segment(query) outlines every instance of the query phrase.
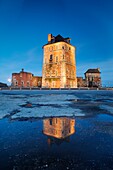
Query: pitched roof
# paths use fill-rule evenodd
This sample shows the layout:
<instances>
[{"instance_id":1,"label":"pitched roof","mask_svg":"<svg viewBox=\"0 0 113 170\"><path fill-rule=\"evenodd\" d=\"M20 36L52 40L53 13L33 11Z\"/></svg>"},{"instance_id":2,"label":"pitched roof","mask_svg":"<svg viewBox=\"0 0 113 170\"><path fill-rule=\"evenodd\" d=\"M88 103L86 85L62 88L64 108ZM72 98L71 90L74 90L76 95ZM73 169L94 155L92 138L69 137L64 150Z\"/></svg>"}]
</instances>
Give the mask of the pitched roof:
<instances>
[{"instance_id":1,"label":"pitched roof","mask_svg":"<svg viewBox=\"0 0 113 170\"><path fill-rule=\"evenodd\" d=\"M52 44L58 42L65 42L69 44L70 44L70 38L69 37L65 38L63 37L59 34L56 36L52 36L51 41L44 45L44 46L50 44ZM51 33L51 35L52 35L52 34Z\"/></svg>"},{"instance_id":2,"label":"pitched roof","mask_svg":"<svg viewBox=\"0 0 113 170\"><path fill-rule=\"evenodd\" d=\"M100 72L99 68L95 69L89 69L84 73L100 73Z\"/></svg>"},{"instance_id":3,"label":"pitched roof","mask_svg":"<svg viewBox=\"0 0 113 170\"><path fill-rule=\"evenodd\" d=\"M67 37L69 38L63 38L60 34L55 37L53 38L55 38L55 42L59 42L62 41L67 42L67 40L71 38Z\"/></svg>"}]
</instances>

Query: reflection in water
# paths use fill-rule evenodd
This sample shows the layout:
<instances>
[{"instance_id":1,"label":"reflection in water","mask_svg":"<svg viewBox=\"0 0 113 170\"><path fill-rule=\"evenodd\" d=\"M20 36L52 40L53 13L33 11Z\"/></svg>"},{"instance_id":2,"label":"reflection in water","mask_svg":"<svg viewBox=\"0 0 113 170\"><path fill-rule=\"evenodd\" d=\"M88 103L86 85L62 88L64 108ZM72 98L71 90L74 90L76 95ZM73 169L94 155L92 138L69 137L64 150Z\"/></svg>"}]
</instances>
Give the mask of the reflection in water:
<instances>
[{"instance_id":1,"label":"reflection in water","mask_svg":"<svg viewBox=\"0 0 113 170\"><path fill-rule=\"evenodd\" d=\"M50 118L43 120L43 134L47 135L48 137L48 144L55 143L59 144L63 141L65 141L69 142L70 140L69 136L75 133L75 119L65 117L59 118L60 117L56 117L54 118Z\"/></svg>"}]
</instances>

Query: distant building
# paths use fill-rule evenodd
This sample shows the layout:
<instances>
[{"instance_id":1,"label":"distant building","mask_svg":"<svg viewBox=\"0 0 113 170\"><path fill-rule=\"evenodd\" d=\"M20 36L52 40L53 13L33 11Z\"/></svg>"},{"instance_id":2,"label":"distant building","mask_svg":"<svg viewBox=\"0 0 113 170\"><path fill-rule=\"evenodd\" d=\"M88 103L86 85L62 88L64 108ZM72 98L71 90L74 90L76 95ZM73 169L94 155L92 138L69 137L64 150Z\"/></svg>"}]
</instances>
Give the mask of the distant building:
<instances>
[{"instance_id":1,"label":"distant building","mask_svg":"<svg viewBox=\"0 0 113 170\"><path fill-rule=\"evenodd\" d=\"M83 80L83 77L77 77L77 87L85 87L86 86L86 82L84 78Z\"/></svg>"},{"instance_id":2,"label":"distant building","mask_svg":"<svg viewBox=\"0 0 113 170\"><path fill-rule=\"evenodd\" d=\"M23 68L21 72L20 70L20 73L12 73L12 87L41 87L42 81L42 77L34 76L32 73L26 72L25 73Z\"/></svg>"},{"instance_id":3,"label":"distant building","mask_svg":"<svg viewBox=\"0 0 113 170\"><path fill-rule=\"evenodd\" d=\"M54 36L51 35L53 34L48 34L48 43L43 46L44 54L43 58L42 83L42 87L57 88L65 88L69 87L73 88L77 87L76 71L75 52L75 47L70 44L70 38L64 38L60 35Z\"/></svg>"},{"instance_id":4,"label":"distant building","mask_svg":"<svg viewBox=\"0 0 113 170\"><path fill-rule=\"evenodd\" d=\"M8 87L8 85L4 83L0 82L0 88L4 87Z\"/></svg>"},{"instance_id":5,"label":"distant building","mask_svg":"<svg viewBox=\"0 0 113 170\"><path fill-rule=\"evenodd\" d=\"M99 68L95 69L89 69L84 73L85 75L85 79L87 87L101 87L101 76L100 75L101 73Z\"/></svg>"}]
</instances>

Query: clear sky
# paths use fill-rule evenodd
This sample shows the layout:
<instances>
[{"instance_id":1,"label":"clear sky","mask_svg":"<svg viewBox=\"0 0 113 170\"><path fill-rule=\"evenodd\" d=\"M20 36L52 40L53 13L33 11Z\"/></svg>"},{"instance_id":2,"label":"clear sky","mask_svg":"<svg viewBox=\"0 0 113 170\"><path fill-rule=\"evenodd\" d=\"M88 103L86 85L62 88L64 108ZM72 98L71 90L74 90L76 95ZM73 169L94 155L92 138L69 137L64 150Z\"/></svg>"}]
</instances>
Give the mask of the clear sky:
<instances>
[{"instance_id":1,"label":"clear sky","mask_svg":"<svg viewBox=\"0 0 113 170\"><path fill-rule=\"evenodd\" d=\"M85 71L90 68L100 68L101 72L102 80L103 85L109 85L113 86L113 0L0 0L0 82L8 83L7 80L13 72L19 72L23 67L27 71L34 73L36 75L42 75L42 66L43 54L42 47L47 41L47 37L48 33L51 33L56 36L56 35L60 34L64 37L70 37L72 45L76 46L77 76L84 76Z\"/></svg>"}]
</instances>

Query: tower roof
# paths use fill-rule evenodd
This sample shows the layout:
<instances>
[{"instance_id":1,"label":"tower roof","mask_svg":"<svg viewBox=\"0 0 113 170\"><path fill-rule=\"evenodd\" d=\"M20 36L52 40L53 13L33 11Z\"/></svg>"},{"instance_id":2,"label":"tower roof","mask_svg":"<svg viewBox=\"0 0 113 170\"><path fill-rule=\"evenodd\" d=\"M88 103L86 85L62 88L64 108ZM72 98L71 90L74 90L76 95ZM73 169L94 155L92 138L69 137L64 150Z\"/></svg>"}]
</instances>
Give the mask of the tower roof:
<instances>
[{"instance_id":1,"label":"tower roof","mask_svg":"<svg viewBox=\"0 0 113 170\"><path fill-rule=\"evenodd\" d=\"M55 42L59 42L62 41L67 42L67 40L71 39L69 37L67 38L63 38L59 33L55 38Z\"/></svg>"},{"instance_id":2,"label":"tower roof","mask_svg":"<svg viewBox=\"0 0 113 170\"><path fill-rule=\"evenodd\" d=\"M52 44L58 42L65 42L69 44L70 44L70 40L72 40L68 37L66 38L62 37L59 33L57 36L53 36L52 34L48 34L49 37L48 42L48 43L43 46L44 48L45 45Z\"/></svg>"}]
</instances>

